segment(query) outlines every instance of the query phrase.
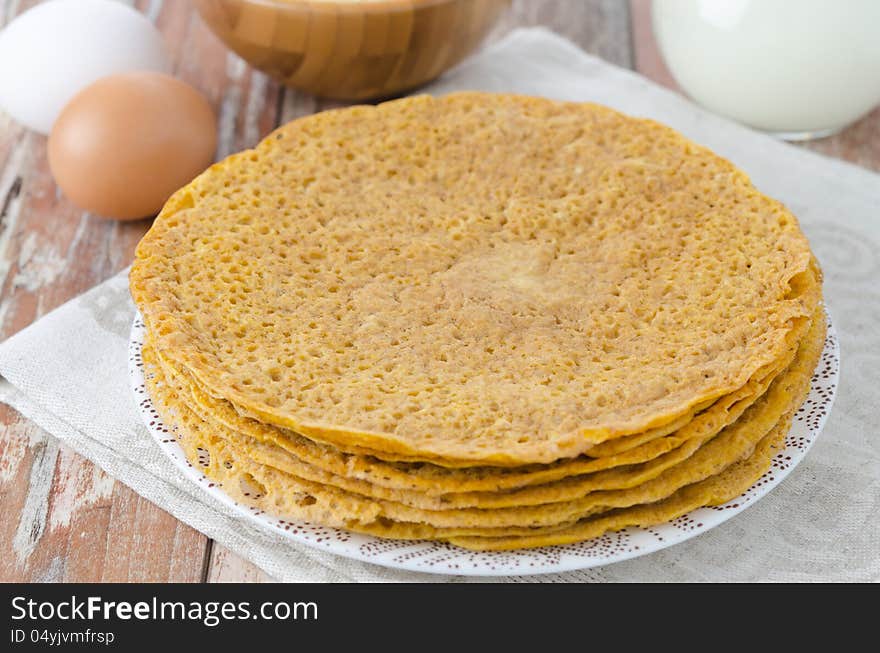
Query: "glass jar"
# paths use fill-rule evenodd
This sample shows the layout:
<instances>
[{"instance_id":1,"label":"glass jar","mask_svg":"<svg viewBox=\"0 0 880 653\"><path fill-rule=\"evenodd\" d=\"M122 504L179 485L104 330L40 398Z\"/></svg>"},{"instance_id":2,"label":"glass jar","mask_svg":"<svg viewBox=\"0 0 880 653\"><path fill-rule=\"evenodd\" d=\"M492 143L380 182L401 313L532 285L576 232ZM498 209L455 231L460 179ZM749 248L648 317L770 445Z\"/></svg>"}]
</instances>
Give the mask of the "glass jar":
<instances>
[{"instance_id":1,"label":"glass jar","mask_svg":"<svg viewBox=\"0 0 880 653\"><path fill-rule=\"evenodd\" d=\"M830 135L858 119L880 103L880 0L653 0L653 28L661 52L678 84L697 102L715 112L789 140L803 140Z\"/></svg>"}]
</instances>

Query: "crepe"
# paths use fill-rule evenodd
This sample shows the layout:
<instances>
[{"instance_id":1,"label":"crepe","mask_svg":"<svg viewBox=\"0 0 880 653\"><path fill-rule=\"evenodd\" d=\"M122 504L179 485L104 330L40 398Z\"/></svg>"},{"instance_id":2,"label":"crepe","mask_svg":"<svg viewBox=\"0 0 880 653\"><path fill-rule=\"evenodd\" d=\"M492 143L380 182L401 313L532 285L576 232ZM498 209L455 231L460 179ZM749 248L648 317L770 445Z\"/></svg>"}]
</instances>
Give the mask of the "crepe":
<instances>
[{"instance_id":1,"label":"crepe","mask_svg":"<svg viewBox=\"0 0 880 653\"><path fill-rule=\"evenodd\" d=\"M175 425L183 446L195 464L229 491L287 518L316 519L321 523L374 533L393 526L389 533L408 532L417 524L422 534L427 529L435 529L438 537L481 537L542 536L557 532L562 533L588 518L610 511L663 501L685 487L712 477L750 456L756 444L782 425L787 429L787 418L803 400L824 341L825 323L820 314L815 320L792 366L771 384L770 389L733 424L724 429L682 462L669 468L654 478L629 489L612 491L585 491L578 499L524 507L518 503L512 508L423 510L385 499L378 499L306 479L254 461L229 432L211 429L180 403L175 403L173 393L157 392L156 386L162 383L161 372L148 345L143 351L151 393L158 400L157 407L165 422Z\"/></svg>"},{"instance_id":2,"label":"crepe","mask_svg":"<svg viewBox=\"0 0 880 653\"><path fill-rule=\"evenodd\" d=\"M779 370L790 363L809 321L801 320L799 325L789 333L789 347L783 359L763 370L740 389L664 427L606 443L619 445L602 457L593 455L602 445L591 449L588 456L559 461L554 465L536 465L514 468L483 467L455 470L445 467L448 462L411 465L382 460L384 453L360 449L344 451L314 442L288 430L279 429L239 414L226 402L212 398L159 354L166 378L191 409L204 420L250 436L263 443L281 448L306 463L332 473L367 481L382 486L399 489L417 489L430 494L441 494L451 491L470 491L510 489L615 467L648 461L674 449L691 438L709 436L733 420L764 391Z\"/></svg>"},{"instance_id":3,"label":"crepe","mask_svg":"<svg viewBox=\"0 0 880 653\"><path fill-rule=\"evenodd\" d=\"M349 475L344 455L336 455L338 465L323 465L324 459L318 459L316 466L302 459L286 448L274 445L287 439L281 436L258 439L230 428L186 402L186 390L171 380L173 376L163 364L155 372L166 385L153 390L165 405L185 404L214 431L221 434L248 457L305 479L376 498L393 500L415 507L437 510L466 507L487 508L532 505L574 499L592 491L629 488L652 479L684 460L727 425L732 423L760 396L775 377L769 377L755 383L724 411L715 406L705 411L674 434L667 437L668 449L656 456L642 460L638 457L616 456L605 459L569 461L516 473L511 468L496 470L497 477L493 477L491 470L482 469L478 478L471 474L476 470L432 470L431 476L417 476L425 467L410 471L385 464L385 471L410 482L388 487L389 478L373 474L367 478ZM782 385L806 373L801 362L797 361L773 382ZM516 479L530 480L529 487L520 489L498 488ZM474 491L469 489L468 480L477 480L490 490ZM806 341L811 344L819 334L817 323ZM148 342L146 359L159 361ZM569 476L559 474L560 470L584 470ZM540 482L541 476L549 478L551 482Z\"/></svg>"},{"instance_id":4,"label":"crepe","mask_svg":"<svg viewBox=\"0 0 880 653\"><path fill-rule=\"evenodd\" d=\"M618 531L631 526L652 526L673 520L697 508L723 504L739 496L764 475L772 463L773 458L784 446L785 436L790 426L790 417L786 417L759 442L751 456L732 465L717 475L685 487L663 500L656 503L635 506L606 514L551 532L519 536L496 537L464 536L451 536L447 539L451 543L464 548L480 551L493 551L532 548L575 543L598 537L609 531Z\"/></svg>"},{"instance_id":5,"label":"crepe","mask_svg":"<svg viewBox=\"0 0 880 653\"><path fill-rule=\"evenodd\" d=\"M131 277L132 292L158 350L202 391L248 417L346 452L356 448L448 464L524 466L574 458L606 443L688 422L700 408L736 391L783 359L796 324L812 315L818 303L808 244L790 211L757 191L735 166L656 122L631 118L600 106L467 92L438 99L423 97L327 112L292 122L250 149L212 167L171 199L139 246Z\"/></svg>"}]
</instances>

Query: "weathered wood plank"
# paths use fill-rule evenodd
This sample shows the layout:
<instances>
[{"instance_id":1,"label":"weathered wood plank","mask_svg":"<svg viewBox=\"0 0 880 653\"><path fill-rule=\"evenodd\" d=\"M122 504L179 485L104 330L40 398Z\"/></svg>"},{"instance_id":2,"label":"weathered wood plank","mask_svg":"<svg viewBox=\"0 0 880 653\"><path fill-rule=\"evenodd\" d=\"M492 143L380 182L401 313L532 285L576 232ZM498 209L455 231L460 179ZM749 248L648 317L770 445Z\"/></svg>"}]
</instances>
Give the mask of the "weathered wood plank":
<instances>
[{"instance_id":1,"label":"weathered wood plank","mask_svg":"<svg viewBox=\"0 0 880 653\"><path fill-rule=\"evenodd\" d=\"M656 82L671 89L681 90L665 63L661 55L654 37L651 22L651 0L630 0L631 27L633 44L633 68L643 75Z\"/></svg>"},{"instance_id":2,"label":"weathered wood plank","mask_svg":"<svg viewBox=\"0 0 880 653\"><path fill-rule=\"evenodd\" d=\"M12 422L3 419L4 435L0 445L0 506L16 508L15 518L0 520L0 541L9 553L0 559L0 579L13 582L106 581L110 580L179 581L196 581L201 579L205 550L205 538L108 476L104 472L11 411L6 411Z\"/></svg>"},{"instance_id":3,"label":"weathered wood plank","mask_svg":"<svg viewBox=\"0 0 880 653\"><path fill-rule=\"evenodd\" d=\"M221 545L215 542L212 548L210 564L207 573L206 581L219 583L230 582L251 582L255 583L268 582L274 582L274 579L250 562L240 557Z\"/></svg>"},{"instance_id":4,"label":"weathered wood plank","mask_svg":"<svg viewBox=\"0 0 880 653\"><path fill-rule=\"evenodd\" d=\"M880 172L880 107L838 134L831 137L804 144L807 148L820 153L847 161Z\"/></svg>"},{"instance_id":5,"label":"weathered wood plank","mask_svg":"<svg viewBox=\"0 0 880 653\"><path fill-rule=\"evenodd\" d=\"M632 67L632 46L630 37L629 6L624 0L514 0L510 9L486 40L490 43L502 37L513 28L520 27L543 26L566 37L588 52L623 67Z\"/></svg>"},{"instance_id":6,"label":"weathered wood plank","mask_svg":"<svg viewBox=\"0 0 880 653\"><path fill-rule=\"evenodd\" d=\"M183 582L201 581L206 549L204 536L195 531L118 482L114 487L107 533L112 534L113 540L105 555L101 581L157 582L172 579ZM163 536L154 537L157 532Z\"/></svg>"}]
</instances>

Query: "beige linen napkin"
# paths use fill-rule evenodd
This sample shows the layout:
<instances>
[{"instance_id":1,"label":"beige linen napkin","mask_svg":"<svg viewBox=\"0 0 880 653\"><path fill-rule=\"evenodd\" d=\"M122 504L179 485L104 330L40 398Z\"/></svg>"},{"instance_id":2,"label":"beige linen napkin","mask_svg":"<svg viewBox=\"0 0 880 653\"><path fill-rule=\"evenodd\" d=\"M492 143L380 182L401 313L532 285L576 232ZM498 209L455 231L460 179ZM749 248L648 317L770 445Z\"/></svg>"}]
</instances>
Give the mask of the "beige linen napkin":
<instances>
[{"instance_id":1,"label":"beige linen napkin","mask_svg":"<svg viewBox=\"0 0 880 653\"><path fill-rule=\"evenodd\" d=\"M826 271L826 297L842 344L842 373L837 402L823 434L802 464L767 497L727 523L691 541L651 555L597 569L533 578L542 581L831 581L880 579L880 436L877 432L880 387L875 378L880 358L880 175L780 143L714 116L637 75L600 61L544 29L520 30L459 67L428 89L438 94L465 89L517 92L561 99L600 102L635 115L652 117L725 155L749 173L759 188L786 203L799 217ZM237 516L185 479L157 448L143 426L128 385L127 341L134 311L124 272L63 306L0 345L0 398L137 492L283 581L401 581L465 579L388 570L294 544Z\"/></svg>"}]
</instances>

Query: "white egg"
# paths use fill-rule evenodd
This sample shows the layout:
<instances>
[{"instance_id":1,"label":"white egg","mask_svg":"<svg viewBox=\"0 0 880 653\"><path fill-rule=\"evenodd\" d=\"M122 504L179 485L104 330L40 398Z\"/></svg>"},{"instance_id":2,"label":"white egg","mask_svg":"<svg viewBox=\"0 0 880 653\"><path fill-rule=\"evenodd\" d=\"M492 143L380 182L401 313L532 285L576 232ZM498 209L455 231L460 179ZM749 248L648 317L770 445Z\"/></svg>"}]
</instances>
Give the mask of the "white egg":
<instances>
[{"instance_id":1,"label":"white egg","mask_svg":"<svg viewBox=\"0 0 880 653\"><path fill-rule=\"evenodd\" d=\"M52 0L36 6L17 17L0 32L0 108L5 109L15 120L41 133L48 133L61 110L72 96L95 80L114 73L140 70L162 72L170 71L170 62L161 35L146 17L135 10L114 0Z\"/></svg>"}]
</instances>

